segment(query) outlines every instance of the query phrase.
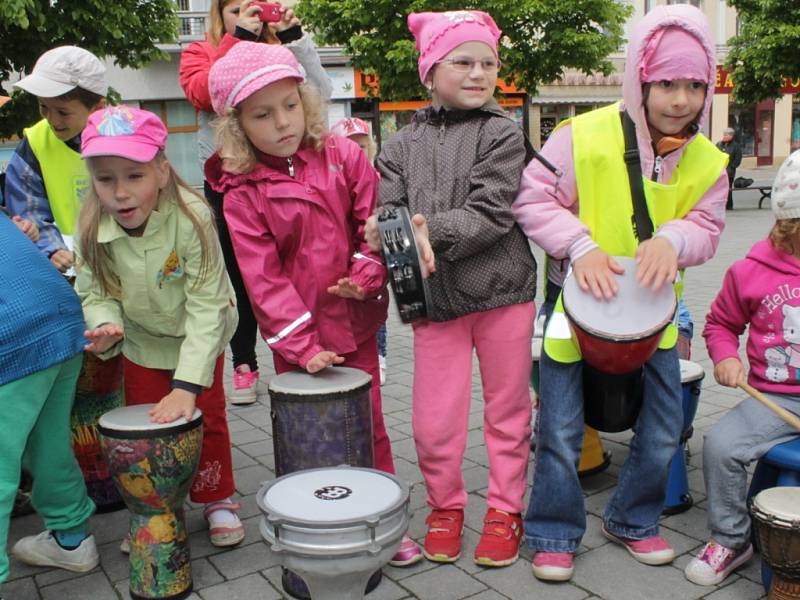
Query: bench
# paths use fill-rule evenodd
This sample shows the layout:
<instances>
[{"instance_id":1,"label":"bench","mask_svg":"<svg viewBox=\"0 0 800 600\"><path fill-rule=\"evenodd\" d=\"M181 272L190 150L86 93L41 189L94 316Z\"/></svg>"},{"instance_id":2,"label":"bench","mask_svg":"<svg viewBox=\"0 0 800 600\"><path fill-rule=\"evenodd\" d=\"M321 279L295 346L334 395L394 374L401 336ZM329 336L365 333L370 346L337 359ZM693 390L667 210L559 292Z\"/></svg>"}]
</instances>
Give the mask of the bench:
<instances>
[{"instance_id":1,"label":"bench","mask_svg":"<svg viewBox=\"0 0 800 600\"><path fill-rule=\"evenodd\" d=\"M758 201L758 208L761 209L762 207L762 203L766 200L771 200L772 185L754 184L747 187L740 188L734 187L732 192L757 191L760 193L760 197Z\"/></svg>"}]
</instances>

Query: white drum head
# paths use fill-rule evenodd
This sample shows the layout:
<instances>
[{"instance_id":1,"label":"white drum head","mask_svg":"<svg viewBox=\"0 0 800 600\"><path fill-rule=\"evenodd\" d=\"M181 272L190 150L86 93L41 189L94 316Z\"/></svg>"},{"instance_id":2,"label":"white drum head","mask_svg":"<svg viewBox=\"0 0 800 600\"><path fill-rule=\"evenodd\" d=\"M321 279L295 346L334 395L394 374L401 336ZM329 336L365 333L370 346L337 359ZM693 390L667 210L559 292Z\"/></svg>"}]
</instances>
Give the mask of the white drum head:
<instances>
[{"instance_id":1,"label":"white drum head","mask_svg":"<svg viewBox=\"0 0 800 600\"><path fill-rule=\"evenodd\" d=\"M598 300L589 292L584 292L579 286L572 271L565 281L563 289L563 302L565 310L573 321L585 331L609 338L642 337L661 328L674 314L676 303L675 294L672 285L666 284L656 291L648 287L641 287L636 278L637 265L634 258L614 256L614 260L624 268L625 272L617 277L619 292L611 300Z\"/></svg>"},{"instance_id":2,"label":"white drum head","mask_svg":"<svg viewBox=\"0 0 800 600\"><path fill-rule=\"evenodd\" d=\"M757 494L753 500L753 508L762 514L770 516L789 523L800 521L800 487L775 487L764 490Z\"/></svg>"},{"instance_id":3,"label":"white drum head","mask_svg":"<svg viewBox=\"0 0 800 600\"><path fill-rule=\"evenodd\" d=\"M201 419L202 415L200 409L195 409L192 419L188 421L182 417L170 423L157 423L151 422L149 412L156 404L144 404L121 407L111 410L100 417L98 424L101 428L118 431L156 431L181 426Z\"/></svg>"},{"instance_id":4,"label":"white drum head","mask_svg":"<svg viewBox=\"0 0 800 600\"><path fill-rule=\"evenodd\" d=\"M389 476L380 472L357 468L337 467L332 468L301 471L284 476L271 485L263 497L263 506L269 516L277 516L304 523L327 523L356 520L387 511L403 499L403 489Z\"/></svg>"},{"instance_id":5,"label":"white drum head","mask_svg":"<svg viewBox=\"0 0 800 600\"><path fill-rule=\"evenodd\" d=\"M303 371L296 371L284 373L271 378L268 388L270 392L300 395L313 395L348 392L367 384L371 384L371 377L365 372L359 369L344 367L328 367L314 374L310 374Z\"/></svg>"},{"instance_id":6,"label":"white drum head","mask_svg":"<svg viewBox=\"0 0 800 600\"><path fill-rule=\"evenodd\" d=\"M682 359L679 359L680 366L681 382L683 383L687 383L702 379L704 378L705 372L702 366L695 362Z\"/></svg>"}]
</instances>

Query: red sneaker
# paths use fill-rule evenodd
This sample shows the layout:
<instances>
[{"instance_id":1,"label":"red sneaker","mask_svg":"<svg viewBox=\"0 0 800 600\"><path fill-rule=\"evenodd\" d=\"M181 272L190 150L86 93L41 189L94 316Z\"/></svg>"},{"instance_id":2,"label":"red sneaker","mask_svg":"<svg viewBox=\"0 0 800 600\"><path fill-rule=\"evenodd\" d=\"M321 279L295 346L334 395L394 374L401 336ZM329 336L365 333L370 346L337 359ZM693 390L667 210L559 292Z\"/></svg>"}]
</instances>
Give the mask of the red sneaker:
<instances>
[{"instance_id":1,"label":"red sneaker","mask_svg":"<svg viewBox=\"0 0 800 600\"><path fill-rule=\"evenodd\" d=\"M426 520L428 531L425 538L423 553L427 559L436 562L449 563L454 562L460 557L464 518L463 509L445 510L434 509Z\"/></svg>"},{"instance_id":2,"label":"red sneaker","mask_svg":"<svg viewBox=\"0 0 800 600\"><path fill-rule=\"evenodd\" d=\"M520 514L512 514L492 508L489 508L485 517L483 530L478 544L475 550L474 559L475 563L484 566L499 567L513 564L517 560L522 531L522 519Z\"/></svg>"}]
</instances>

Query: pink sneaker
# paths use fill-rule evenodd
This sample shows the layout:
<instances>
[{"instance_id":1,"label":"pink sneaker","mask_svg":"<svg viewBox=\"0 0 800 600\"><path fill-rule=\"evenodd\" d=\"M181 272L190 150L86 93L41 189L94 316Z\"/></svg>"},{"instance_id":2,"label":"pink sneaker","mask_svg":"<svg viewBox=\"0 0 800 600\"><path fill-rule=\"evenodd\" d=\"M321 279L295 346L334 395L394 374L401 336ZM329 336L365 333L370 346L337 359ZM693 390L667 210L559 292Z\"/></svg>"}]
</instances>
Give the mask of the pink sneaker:
<instances>
[{"instance_id":1,"label":"pink sneaker","mask_svg":"<svg viewBox=\"0 0 800 600\"><path fill-rule=\"evenodd\" d=\"M235 368L233 376L233 388L228 398L232 405L247 405L255 403L257 398L256 388L259 378L259 371L251 372L248 365L244 364Z\"/></svg>"},{"instance_id":2,"label":"pink sneaker","mask_svg":"<svg viewBox=\"0 0 800 600\"><path fill-rule=\"evenodd\" d=\"M563 552L536 552L532 562L532 569L534 576L538 579L546 581L568 581L572 576L574 571L573 558L573 553Z\"/></svg>"},{"instance_id":3,"label":"pink sneaker","mask_svg":"<svg viewBox=\"0 0 800 600\"><path fill-rule=\"evenodd\" d=\"M610 540L625 547L628 552L638 561L644 564L651 565L661 565L670 563L674 558L674 551L667 541L661 535L656 535L642 540L620 537L608 531L604 524L601 529L604 536Z\"/></svg>"},{"instance_id":4,"label":"pink sneaker","mask_svg":"<svg viewBox=\"0 0 800 600\"><path fill-rule=\"evenodd\" d=\"M745 547L737 550L723 546L711 540L706 544L698 555L692 559L685 569L685 575L688 580L698 585L707 586L716 585L720 583L730 574L749 560L753 555L753 548L750 543Z\"/></svg>"},{"instance_id":5,"label":"pink sneaker","mask_svg":"<svg viewBox=\"0 0 800 600\"><path fill-rule=\"evenodd\" d=\"M412 565L422 560L423 554L419 545L406 534L403 537L397 552L389 562L389 565L396 567L403 567Z\"/></svg>"}]
</instances>

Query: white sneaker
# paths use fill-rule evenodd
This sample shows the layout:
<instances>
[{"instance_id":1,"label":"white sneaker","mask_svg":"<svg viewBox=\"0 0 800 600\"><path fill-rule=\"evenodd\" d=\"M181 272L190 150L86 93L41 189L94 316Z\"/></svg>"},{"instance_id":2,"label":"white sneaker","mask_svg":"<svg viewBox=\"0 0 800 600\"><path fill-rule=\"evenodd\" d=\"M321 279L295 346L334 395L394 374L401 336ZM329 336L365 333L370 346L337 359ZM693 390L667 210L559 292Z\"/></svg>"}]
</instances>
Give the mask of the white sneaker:
<instances>
[{"instance_id":1,"label":"white sneaker","mask_svg":"<svg viewBox=\"0 0 800 600\"><path fill-rule=\"evenodd\" d=\"M35 536L28 536L21 539L13 546L12 553L18 560L31 565L56 567L76 572L89 572L99 564L99 557L96 547L94 536L90 535L85 538L78 547L72 550L67 550L58 545L51 531L47 530Z\"/></svg>"},{"instance_id":2,"label":"white sneaker","mask_svg":"<svg viewBox=\"0 0 800 600\"><path fill-rule=\"evenodd\" d=\"M386 372L387 364L385 356L380 355L378 356L379 362L379 370L380 386L384 385L386 381Z\"/></svg>"},{"instance_id":3,"label":"white sneaker","mask_svg":"<svg viewBox=\"0 0 800 600\"><path fill-rule=\"evenodd\" d=\"M749 560L753 555L753 548L750 543L744 548L737 550L723 546L713 541L709 541L703 548L697 556L692 559L685 569L685 575L688 580L698 585L709 586L719 584L733 572Z\"/></svg>"}]
</instances>

